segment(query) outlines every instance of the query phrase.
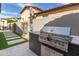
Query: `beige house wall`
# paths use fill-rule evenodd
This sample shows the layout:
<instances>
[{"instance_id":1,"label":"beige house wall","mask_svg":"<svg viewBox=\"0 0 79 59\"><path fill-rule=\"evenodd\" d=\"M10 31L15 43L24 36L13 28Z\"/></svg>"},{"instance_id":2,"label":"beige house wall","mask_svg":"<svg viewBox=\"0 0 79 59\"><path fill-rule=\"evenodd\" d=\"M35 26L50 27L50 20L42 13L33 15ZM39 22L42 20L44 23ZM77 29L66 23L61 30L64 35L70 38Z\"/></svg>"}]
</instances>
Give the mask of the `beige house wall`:
<instances>
[{"instance_id":1,"label":"beige house wall","mask_svg":"<svg viewBox=\"0 0 79 59\"><path fill-rule=\"evenodd\" d=\"M21 18L20 22L23 23L27 23L27 27L28 25L27 29L28 27L28 33L30 31L30 27L28 26L30 26L29 22L30 18L30 11L31 10L28 9L24 10L24 11L21 15L22 20ZM32 8L32 10L34 13L41 12L38 10L36 10Z\"/></svg>"},{"instance_id":2,"label":"beige house wall","mask_svg":"<svg viewBox=\"0 0 79 59\"><path fill-rule=\"evenodd\" d=\"M27 32L27 36L29 39L28 35L29 37L30 25L30 21L29 23L30 19L30 10L28 9L26 8L21 14L21 19L17 25L24 31L22 32ZM40 10L37 10L33 8L32 7L31 11L35 13L40 12ZM23 27L23 23L24 25L24 30ZM23 36L24 36L24 35L23 34Z\"/></svg>"},{"instance_id":3,"label":"beige house wall","mask_svg":"<svg viewBox=\"0 0 79 59\"><path fill-rule=\"evenodd\" d=\"M58 9L52 11L48 11L43 13L38 14L38 16L34 19L33 20L33 26L32 24L33 28L33 31L40 31L43 26L47 23L51 21L55 21L54 20L63 16L66 15L73 13L79 13L79 5L73 5L75 6L66 7ZM28 25L27 26L27 30L29 34L30 29L30 25L29 22L30 18L28 17L30 17L30 13L29 9L27 9L22 12L21 17L22 19L20 21L21 25L23 23L27 23ZM32 11L35 13L40 12L40 11L32 8ZM47 17L43 17L43 15L47 15L48 13L48 16ZM26 28L25 27L25 29L26 29Z\"/></svg>"},{"instance_id":4,"label":"beige house wall","mask_svg":"<svg viewBox=\"0 0 79 59\"><path fill-rule=\"evenodd\" d=\"M76 7L71 10L67 11L59 12L61 13L50 14L46 17L40 16L36 17L33 21L33 31L40 31L43 26L47 23L51 21L53 21L57 18L59 18L65 15L73 13L79 13L79 6ZM73 9L77 8L78 9L74 10Z\"/></svg>"}]
</instances>

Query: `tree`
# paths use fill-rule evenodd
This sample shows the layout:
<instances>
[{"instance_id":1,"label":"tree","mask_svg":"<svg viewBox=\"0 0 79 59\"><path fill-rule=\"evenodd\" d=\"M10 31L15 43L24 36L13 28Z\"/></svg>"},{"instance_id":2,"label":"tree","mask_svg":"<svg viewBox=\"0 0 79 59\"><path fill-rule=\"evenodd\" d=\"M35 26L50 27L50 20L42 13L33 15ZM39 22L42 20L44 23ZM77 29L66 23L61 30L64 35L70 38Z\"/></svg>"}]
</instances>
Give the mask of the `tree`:
<instances>
[{"instance_id":1,"label":"tree","mask_svg":"<svg viewBox=\"0 0 79 59\"><path fill-rule=\"evenodd\" d=\"M9 23L9 27L11 30L11 24L17 22L17 20L16 19L8 18L4 20L7 20L8 25Z\"/></svg>"},{"instance_id":2,"label":"tree","mask_svg":"<svg viewBox=\"0 0 79 59\"><path fill-rule=\"evenodd\" d=\"M17 22L17 20L9 18L5 20L7 20L7 23L13 23Z\"/></svg>"}]
</instances>

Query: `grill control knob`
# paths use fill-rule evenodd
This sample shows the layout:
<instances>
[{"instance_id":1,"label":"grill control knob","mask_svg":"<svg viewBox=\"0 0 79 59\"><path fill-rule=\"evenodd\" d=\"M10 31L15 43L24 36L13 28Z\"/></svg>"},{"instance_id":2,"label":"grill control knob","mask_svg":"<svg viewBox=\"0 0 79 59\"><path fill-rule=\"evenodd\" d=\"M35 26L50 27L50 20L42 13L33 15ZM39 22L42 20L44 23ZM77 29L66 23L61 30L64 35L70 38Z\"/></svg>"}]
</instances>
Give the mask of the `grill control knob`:
<instances>
[{"instance_id":1,"label":"grill control knob","mask_svg":"<svg viewBox=\"0 0 79 59\"><path fill-rule=\"evenodd\" d=\"M53 40L49 37L47 37L47 40L49 41Z\"/></svg>"}]
</instances>

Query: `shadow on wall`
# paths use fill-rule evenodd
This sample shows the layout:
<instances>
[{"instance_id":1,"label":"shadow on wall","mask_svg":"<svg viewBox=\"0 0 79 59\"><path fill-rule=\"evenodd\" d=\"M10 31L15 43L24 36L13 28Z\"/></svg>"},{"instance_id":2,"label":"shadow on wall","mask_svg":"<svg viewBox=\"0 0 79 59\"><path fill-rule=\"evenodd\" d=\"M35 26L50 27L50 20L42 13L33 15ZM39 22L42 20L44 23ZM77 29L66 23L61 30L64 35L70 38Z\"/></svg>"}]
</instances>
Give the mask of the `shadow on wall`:
<instances>
[{"instance_id":1,"label":"shadow on wall","mask_svg":"<svg viewBox=\"0 0 79 59\"><path fill-rule=\"evenodd\" d=\"M67 27L71 27L71 35L79 35L79 13L74 13L66 15L65 15L60 18L58 18L53 21L49 22L43 26L56 26Z\"/></svg>"},{"instance_id":2,"label":"shadow on wall","mask_svg":"<svg viewBox=\"0 0 79 59\"><path fill-rule=\"evenodd\" d=\"M14 23L13 26L13 32L14 32L21 36L23 35L23 31L18 27L16 23Z\"/></svg>"}]
</instances>

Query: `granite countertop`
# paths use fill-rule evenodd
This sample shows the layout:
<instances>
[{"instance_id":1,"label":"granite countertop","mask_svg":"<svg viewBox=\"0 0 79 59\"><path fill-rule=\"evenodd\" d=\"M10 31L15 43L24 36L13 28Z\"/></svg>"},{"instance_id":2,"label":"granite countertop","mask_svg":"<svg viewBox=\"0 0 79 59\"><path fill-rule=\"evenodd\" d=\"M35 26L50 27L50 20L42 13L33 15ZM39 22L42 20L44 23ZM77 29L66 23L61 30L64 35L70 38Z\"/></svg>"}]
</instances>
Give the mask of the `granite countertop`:
<instances>
[{"instance_id":1,"label":"granite countertop","mask_svg":"<svg viewBox=\"0 0 79 59\"><path fill-rule=\"evenodd\" d=\"M72 36L70 37L73 37L71 41L71 43L78 45L79 45L79 36L70 35Z\"/></svg>"},{"instance_id":2,"label":"granite countertop","mask_svg":"<svg viewBox=\"0 0 79 59\"><path fill-rule=\"evenodd\" d=\"M72 45L73 44L79 45L79 36L71 35L71 37L73 37L71 41ZM33 32L29 32L35 34L40 35L40 31L37 31Z\"/></svg>"},{"instance_id":3,"label":"granite countertop","mask_svg":"<svg viewBox=\"0 0 79 59\"><path fill-rule=\"evenodd\" d=\"M35 34L40 35L40 31L37 31L33 32L29 32Z\"/></svg>"}]
</instances>

